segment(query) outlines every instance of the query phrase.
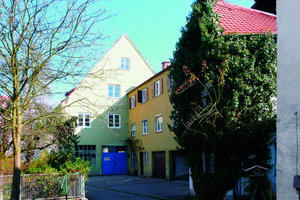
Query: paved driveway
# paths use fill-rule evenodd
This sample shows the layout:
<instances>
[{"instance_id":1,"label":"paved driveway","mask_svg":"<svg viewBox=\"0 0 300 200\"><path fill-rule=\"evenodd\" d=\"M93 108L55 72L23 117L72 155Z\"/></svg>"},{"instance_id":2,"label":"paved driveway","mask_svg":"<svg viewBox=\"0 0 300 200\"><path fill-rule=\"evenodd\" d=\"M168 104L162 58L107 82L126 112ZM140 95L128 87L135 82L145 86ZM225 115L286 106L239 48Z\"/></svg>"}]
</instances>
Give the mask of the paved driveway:
<instances>
[{"instance_id":1,"label":"paved driveway","mask_svg":"<svg viewBox=\"0 0 300 200\"><path fill-rule=\"evenodd\" d=\"M102 176L90 177L86 183L86 197L90 200L151 200L155 199L166 200L179 200L186 199L188 192L188 181L168 181L163 179L153 178L142 178L133 176L121 175L115 176Z\"/></svg>"}]
</instances>

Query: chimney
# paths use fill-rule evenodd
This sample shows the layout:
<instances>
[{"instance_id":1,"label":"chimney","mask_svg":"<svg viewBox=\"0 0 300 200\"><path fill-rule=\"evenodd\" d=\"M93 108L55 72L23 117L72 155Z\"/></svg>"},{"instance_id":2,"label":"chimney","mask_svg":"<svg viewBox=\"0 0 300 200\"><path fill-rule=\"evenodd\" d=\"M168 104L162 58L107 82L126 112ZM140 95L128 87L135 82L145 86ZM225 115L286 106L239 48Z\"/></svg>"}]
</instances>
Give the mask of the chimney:
<instances>
[{"instance_id":1,"label":"chimney","mask_svg":"<svg viewBox=\"0 0 300 200\"><path fill-rule=\"evenodd\" d=\"M163 62L162 63L162 70L166 69L169 65L170 67L170 62L165 61Z\"/></svg>"}]
</instances>

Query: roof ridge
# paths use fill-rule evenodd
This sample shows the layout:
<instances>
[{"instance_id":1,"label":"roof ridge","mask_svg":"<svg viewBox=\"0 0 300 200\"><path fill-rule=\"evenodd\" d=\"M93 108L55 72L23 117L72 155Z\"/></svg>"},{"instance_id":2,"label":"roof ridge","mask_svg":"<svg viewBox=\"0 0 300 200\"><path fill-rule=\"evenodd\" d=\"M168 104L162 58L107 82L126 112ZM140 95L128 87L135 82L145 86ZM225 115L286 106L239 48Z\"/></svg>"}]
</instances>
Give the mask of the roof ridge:
<instances>
[{"instance_id":1,"label":"roof ridge","mask_svg":"<svg viewBox=\"0 0 300 200\"><path fill-rule=\"evenodd\" d=\"M105 56L109 54L120 40L123 38L126 38L128 41L137 52L142 58L146 64L153 73L154 76L156 74L152 67L151 66L147 61L140 51L138 49L133 42L125 32L124 34L122 34L120 38L117 40L116 41L109 50L105 52L105 53L101 58L91 69L81 80L74 88L67 92L65 94L66 97L61 103L65 101L66 98L68 98L79 86L88 75L94 69L95 69Z\"/></svg>"}]
</instances>

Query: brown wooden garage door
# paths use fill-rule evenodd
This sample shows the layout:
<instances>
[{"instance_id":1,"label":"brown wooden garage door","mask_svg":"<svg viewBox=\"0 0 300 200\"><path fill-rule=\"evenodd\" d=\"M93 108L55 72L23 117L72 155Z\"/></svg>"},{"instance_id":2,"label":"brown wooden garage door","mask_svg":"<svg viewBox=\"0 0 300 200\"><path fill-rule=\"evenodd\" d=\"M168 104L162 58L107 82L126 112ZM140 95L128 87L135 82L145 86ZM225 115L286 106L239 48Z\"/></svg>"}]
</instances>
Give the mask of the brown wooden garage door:
<instances>
[{"instance_id":1,"label":"brown wooden garage door","mask_svg":"<svg viewBox=\"0 0 300 200\"><path fill-rule=\"evenodd\" d=\"M165 152L153 152L154 162L154 177L161 178L165 178L166 176L165 154Z\"/></svg>"}]
</instances>

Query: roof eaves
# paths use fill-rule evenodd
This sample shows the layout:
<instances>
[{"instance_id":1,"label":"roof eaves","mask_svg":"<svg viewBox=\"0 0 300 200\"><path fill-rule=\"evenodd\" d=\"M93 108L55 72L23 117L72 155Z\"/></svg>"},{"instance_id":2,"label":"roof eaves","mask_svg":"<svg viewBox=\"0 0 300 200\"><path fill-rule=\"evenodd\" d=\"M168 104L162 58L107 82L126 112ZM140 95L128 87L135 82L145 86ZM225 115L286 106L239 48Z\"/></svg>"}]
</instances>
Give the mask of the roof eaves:
<instances>
[{"instance_id":1,"label":"roof eaves","mask_svg":"<svg viewBox=\"0 0 300 200\"><path fill-rule=\"evenodd\" d=\"M166 68L157 73L143 82L134 88L127 92L127 95L138 88L139 87L155 78L159 75L168 70L169 70L169 68L170 66Z\"/></svg>"}]
</instances>

